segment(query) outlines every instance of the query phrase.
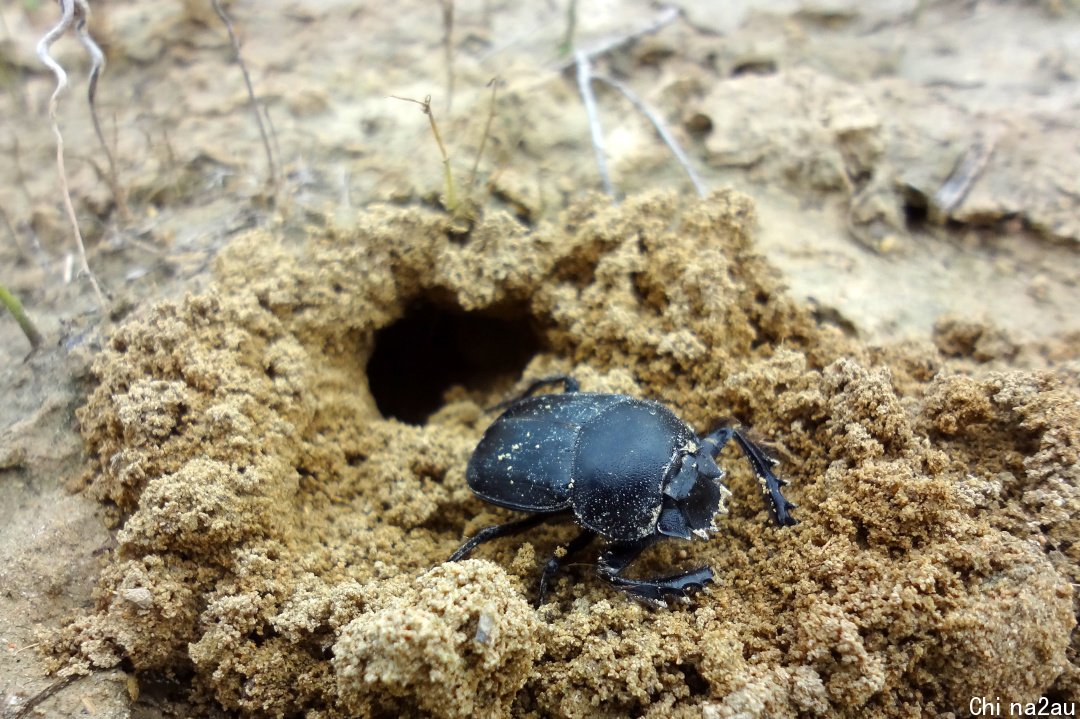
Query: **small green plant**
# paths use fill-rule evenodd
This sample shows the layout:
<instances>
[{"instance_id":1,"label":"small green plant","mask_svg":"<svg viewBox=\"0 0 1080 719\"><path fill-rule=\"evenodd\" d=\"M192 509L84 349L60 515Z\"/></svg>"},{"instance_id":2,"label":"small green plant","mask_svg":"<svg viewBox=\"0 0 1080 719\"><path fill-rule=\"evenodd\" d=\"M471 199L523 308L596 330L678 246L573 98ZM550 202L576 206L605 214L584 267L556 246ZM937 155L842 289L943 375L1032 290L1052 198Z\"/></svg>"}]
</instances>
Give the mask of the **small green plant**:
<instances>
[{"instance_id":1,"label":"small green plant","mask_svg":"<svg viewBox=\"0 0 1080 719\"><path fill-rule=\"evenodd\" d=\"M410 98L391 96L395 99L420 105L423 113L428 117L432 133L435 139L443 162L445 191L441 199L444 207L451 217L451 231L460 234L468 233L479 212L477 204L472 196L477 176L480 159L486 146L495 112L495 102L497 86L497 77L489 83L492 89L490 110L485 125L480 145L472 167L465 198L459 197L452 172L450 158L440 132L431 107L431 96L426 96L423 101Z\"/></svg>"},{"instance_id":2,"label":"small green plant","mask_svg":"<svg viewBox=\"0 0 1080 719\"><path fill-rule=\"evenodd\" d=\"M33 323L24 310L19 300L12 294L7 289L4 285L0 284L0 304L3 304L13 316L29 341L33 350L37 350L41 345L43 341L42 337Z\"/></svg>"}]
</instances>

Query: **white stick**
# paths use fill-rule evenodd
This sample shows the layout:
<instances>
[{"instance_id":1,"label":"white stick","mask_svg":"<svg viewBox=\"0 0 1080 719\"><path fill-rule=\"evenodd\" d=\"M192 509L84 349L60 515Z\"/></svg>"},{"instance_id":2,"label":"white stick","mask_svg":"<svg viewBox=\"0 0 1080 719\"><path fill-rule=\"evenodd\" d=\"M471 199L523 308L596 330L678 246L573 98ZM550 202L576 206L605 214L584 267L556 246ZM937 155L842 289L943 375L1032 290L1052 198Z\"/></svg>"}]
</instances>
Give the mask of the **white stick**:
<instances>
[{"instance_id":1,"label":"white stick","mask_svg":"<svg viewBox=\"0 0 1080 719\"><path fill-rule=\"evenodd\" d=\"M601 178L605 193L615 199L615 191L607 169L602 127L601 127L595 100L591 85L592 78L590 61L588 55L583 51L578 50L575 54L578 86L588 118L590 131L598 168Z\"/></svg>"},{"instance_id":2,"label":"white stick","mask_svg":"<svg viewBox=\"0 0 1080 719\"><path fill-rule=\"evenodd\" d=\"M72 227L81 264L81 272L86 275L91 284L100 307L103 311L106 307L105 299L95 277L89 268L83 240L71 198L64 161L64 144L57 117L57 112L59 97L68 86L67 74L49 53L51 47L73 24L78 6L82 23L90 10L84 0L59 0L62 14L60 21L42 37L37 46L36 51L39 58L55 75L57 84L49 103L49 117L57 148L57 163L64 207Z\"/></svg>"}]
</instances>

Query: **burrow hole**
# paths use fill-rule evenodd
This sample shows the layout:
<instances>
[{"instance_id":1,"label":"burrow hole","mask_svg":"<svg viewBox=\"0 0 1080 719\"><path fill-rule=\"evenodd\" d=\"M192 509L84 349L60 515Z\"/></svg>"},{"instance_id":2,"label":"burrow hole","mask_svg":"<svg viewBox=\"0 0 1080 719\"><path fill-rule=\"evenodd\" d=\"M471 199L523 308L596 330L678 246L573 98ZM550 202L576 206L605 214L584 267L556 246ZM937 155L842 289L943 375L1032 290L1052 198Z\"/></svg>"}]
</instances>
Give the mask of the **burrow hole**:
<instances>
[{"instance_id":1,"label":"burrow hole","mask_svg":"<svg viewBox=\"0 0 1080 719\"><path fill-rule=\"evenodd\" d=\"M526 365L542 348L541 338L534 321L523 304L506 304L479 311L467 312L452 304L425 299L410 306L402 318L376 332L373 354L367 365L369 386L382 416L420 426L443 405L445 391L459 384L470 391L489 391L499 384L511 384L519 378Z\"/></svg>"}]
</instances>

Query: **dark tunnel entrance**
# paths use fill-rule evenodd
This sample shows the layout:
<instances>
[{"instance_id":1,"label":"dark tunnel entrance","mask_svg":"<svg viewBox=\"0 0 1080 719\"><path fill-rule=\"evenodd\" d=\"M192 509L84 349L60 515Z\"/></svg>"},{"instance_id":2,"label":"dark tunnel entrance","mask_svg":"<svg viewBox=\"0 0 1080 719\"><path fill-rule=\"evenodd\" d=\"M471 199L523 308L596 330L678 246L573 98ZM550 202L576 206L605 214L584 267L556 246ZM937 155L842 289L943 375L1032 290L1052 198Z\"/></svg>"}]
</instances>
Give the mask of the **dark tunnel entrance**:
<instances>
[{"instance_id":1,"label":"dark tunnel entrance","mask_svg":"<svg viewBox=\"0 0 1080 719\"><path fill-rule=\"evenodd\" d=\"M510 305L484 311L467 312L449 305L423 301L410 307L402 318L376 332L374 350L367 367L369 386L382 416L417 425L422 424L442 406L445 391L456 384L471 390L486 390L501 380L517 379L527 364L542 346L531 317L523 305Z\"/></svg>"}]
</instances>

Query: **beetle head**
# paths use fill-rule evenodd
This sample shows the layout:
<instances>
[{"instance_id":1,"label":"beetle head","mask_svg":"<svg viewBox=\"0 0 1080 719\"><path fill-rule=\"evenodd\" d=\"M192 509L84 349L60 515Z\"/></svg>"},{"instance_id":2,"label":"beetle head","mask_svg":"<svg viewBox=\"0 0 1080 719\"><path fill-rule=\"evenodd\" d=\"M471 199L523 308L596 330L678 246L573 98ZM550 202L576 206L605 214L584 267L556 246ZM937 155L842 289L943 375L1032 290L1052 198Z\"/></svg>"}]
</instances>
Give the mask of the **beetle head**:
<instances>
[{"instance_id":1,"label":"beetle head","mask_svg":"<svg viewBox=\"0 0 1080 719\"><path fill-rule=\"evenodd\" d=\"M716 515L726 513L726 498L730 493L721 481L724 473L720 470L712 456L703 451L691 453L684 453L674 462L662 488L662 507L656 530L663 535L688 539L695 535L706 540L709 533L717 531L715 521Z\"/></svg>"}]
</instances>

